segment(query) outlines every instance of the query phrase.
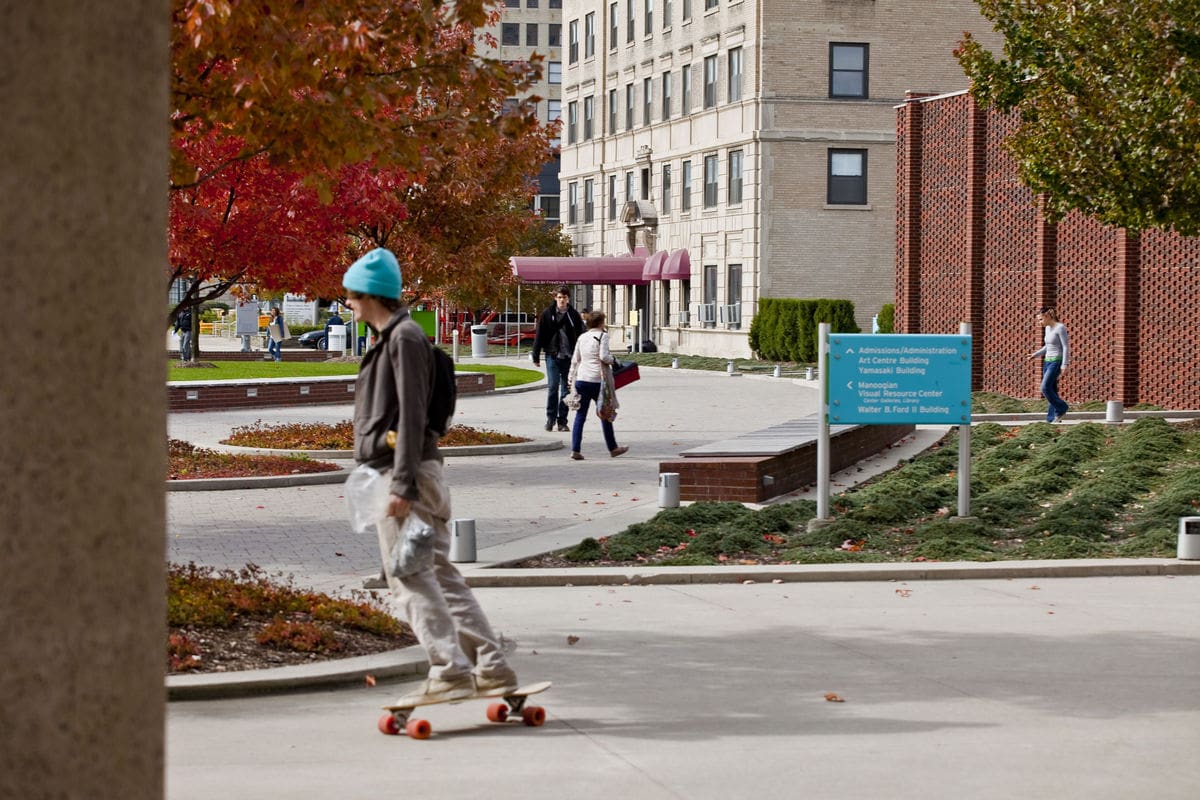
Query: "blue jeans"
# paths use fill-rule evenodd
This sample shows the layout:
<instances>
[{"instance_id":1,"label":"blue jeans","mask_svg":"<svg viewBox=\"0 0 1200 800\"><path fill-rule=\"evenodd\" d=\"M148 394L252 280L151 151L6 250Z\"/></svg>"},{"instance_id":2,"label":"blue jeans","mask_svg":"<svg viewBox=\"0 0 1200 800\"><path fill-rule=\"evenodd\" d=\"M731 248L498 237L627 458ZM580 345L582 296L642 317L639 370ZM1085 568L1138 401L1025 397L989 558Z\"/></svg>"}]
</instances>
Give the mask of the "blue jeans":
<instances>
[{"instance_id":1,"label":"blue jeans","mask_svg":"<svg viewBox=\"0 0 1200 800\"><path fill-rule=\"evenodd\" d=\"M568 410L562 399L569 393L568 380L571 360L568 356L560 358L551 356L545 358L547 379L547 392L546 415L548 421L555 421L565 425L568 417Z\"/></svg>"},{"instance_id":2,"label":"blue jeans","mask_svg":"<svg viewBox=\"0 0 1200 800\"><path fill-rule=\"evenodd\" d=\"M1058 394L1058 383L1061 372L1061 361L1044 361L1041 387L1041 394L1048 402L1047 421L1052 422L1057 418L1067 413L1069 406Z\"/></svg>"},{"instance_id":3,"label":"blue jeans","mask_svg":"<svg viewBox=\"0 0 1200 800\"><path fill-rule=\"evenodd\" d=\"M598 382L588 382L576 380L575 387L581 398L581 403L575 417L572 432L572 452L580 452L583 428L592 402L598 402L602 385ZM607 448L610 452L618 447L612 423L601 419L601 425Z\"/></svg>"},{"instance_id":4,"label":"blue jeans","mask_svg":"<svg viewBox=\"0 0 1200 800\"><path fill-rule=\"evenodd\" d=\"M281 342L278 342L268 337L268 351L275 361L281 361Z\"/></svg>"}]
</instances>

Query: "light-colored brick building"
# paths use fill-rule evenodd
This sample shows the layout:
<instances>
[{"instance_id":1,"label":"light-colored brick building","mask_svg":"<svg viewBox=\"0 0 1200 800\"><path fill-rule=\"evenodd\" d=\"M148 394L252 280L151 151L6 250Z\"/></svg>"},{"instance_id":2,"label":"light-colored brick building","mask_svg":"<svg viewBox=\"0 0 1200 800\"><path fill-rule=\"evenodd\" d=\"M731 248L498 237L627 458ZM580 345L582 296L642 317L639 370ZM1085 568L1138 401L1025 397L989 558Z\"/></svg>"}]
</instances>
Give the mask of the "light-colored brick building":
<instances>
[{"instance_id":1,"label":"light-colored brick building","mask_svg":"<svg viewBox=\"0 0 1200 800\"><path fill-rule=\"evenodd\" d=\"M894 298L895 194L895 110L908 90L941 92L965 88L966 81L951 52L966 29L988 42L998 40L971 0L563 0L562 159L562 221L580 256L624 254L629 251L622 213L628 200L652 201L659 220L653 249L690 252L691 280L652 281L647 287L591 287L581 301L608 311L615 339L635 340L628 311L647 308L650 326L643 330L662 350L733 357L749 355L746 333L760 297L848 298L855 302L859 324L869 330L871 317Z\"/></svg>"},{"instance_id":2,"label":"light-colored brick building","mask_svg":"<svg viewBox=\"0 0 1200 800\"><path fill-rule=\"evenodd\" d=\"M478 43L478 51L481 56L509 61L529 61L533 54L539 54L544 58L541 80L531 88L529 94L542 98L538 105L538 117L545 122L553 122L561 117L561 89L564 54L562 14L563 0L504 0L499 21L480 30L495 38L495 47L489 46L485 40ZM557 175L559 162L553 159L539 174L538 179L541 190L535 202L543 215L551 222L559 221L560 193Z\"/></svg>"}]
</instances>

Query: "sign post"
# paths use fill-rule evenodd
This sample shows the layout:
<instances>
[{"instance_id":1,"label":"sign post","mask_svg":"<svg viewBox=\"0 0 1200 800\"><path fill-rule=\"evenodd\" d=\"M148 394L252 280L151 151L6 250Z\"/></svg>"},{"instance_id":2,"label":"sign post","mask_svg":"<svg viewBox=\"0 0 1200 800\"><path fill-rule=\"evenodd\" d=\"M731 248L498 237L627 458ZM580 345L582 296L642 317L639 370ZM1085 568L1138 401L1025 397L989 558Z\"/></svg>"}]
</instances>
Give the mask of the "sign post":
<instances>
[{"instance_id":1,"label":"sign post","mask_svg":"<svg viewBox=\"0 0 1200 800\"><path fill-rule=\"evenodd\" d=\"M959 335L893 334L830 334L828 323L819 327L822 409L818 440L818 493L816 522L828 518L829 491L828 428L829 424L951 424L959 426L958 517L969 516L969 499L972 341L969 323L961 323Z\"/></svg>"}]
</instances>

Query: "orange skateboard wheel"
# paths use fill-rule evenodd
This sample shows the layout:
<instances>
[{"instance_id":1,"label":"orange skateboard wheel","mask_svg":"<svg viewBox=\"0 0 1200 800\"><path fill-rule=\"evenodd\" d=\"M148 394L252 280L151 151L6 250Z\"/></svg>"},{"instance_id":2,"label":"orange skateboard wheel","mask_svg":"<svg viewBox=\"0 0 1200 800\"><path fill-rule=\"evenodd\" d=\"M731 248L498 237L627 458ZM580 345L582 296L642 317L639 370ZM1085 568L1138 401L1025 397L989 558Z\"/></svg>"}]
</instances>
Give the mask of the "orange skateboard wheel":
<instances>
[{"instance_id":1,"label":"orange skateboard wheel","mask_svg":"<svg viewBox=\"0 0 1200 800\"><path fill-rule=\"evenodd\" d=\"M390 713L386 713L378 719L378 728L380 732L386 735L398 735L400 732L400 727L398 722L394 715Z\"/></svg>"},{"instance_id":2,"label":"orange skateboard wheel","mask_svg":"<svg viewBox=\"0 0 1200 800\"><path fill-rule=\"evenodd\" d=\"M531 706L525 708L522 713L522 718L525 725L535 727L542 726L545 721L545 708L538 706Z\"/></svg>"},{"instance_id":3,"label":"orange skateboard wheel","mask_svg":"<svg viewBox=\"0 0 1200 800\"><path fill-rule=\"evenodd\" d=\"M405 727L406 732L409 737L415 739L426 739L430 737L432 730L431 725L427 720L421 719L413 719L408 722Z\"/></svg>"},{"instance_id":4,"label":"orange skateboard wheel","mask_svg":"<svg viewBox=\"0 0 1200 800\"><path fill-rule=\"evenodd\" d=\"M493 703L487 707L487 719L492 722L502 723L507 721L508 715L508 708L506 704L502 703Z\"/></svg>"}]
</instances>

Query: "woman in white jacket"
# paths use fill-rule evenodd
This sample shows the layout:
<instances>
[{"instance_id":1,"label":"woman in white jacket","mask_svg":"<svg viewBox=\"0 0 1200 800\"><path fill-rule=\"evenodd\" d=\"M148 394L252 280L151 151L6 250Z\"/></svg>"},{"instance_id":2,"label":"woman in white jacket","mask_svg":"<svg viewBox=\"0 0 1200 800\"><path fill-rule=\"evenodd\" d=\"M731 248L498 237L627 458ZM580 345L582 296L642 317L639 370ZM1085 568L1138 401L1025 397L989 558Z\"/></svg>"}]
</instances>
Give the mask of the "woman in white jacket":
<instances>
[{"instance_id":1,"label":"woman in white jacket","mask_svg":"<svg viewBox=\"0 0 1200 800\"><path fill-rule=\"evenodd\" d=\"M610 351L604 313L597 311L587 316L587 330L578 338L572 359L571 373L574 391L580 396L580 403L573 423L571 456L572 460L583 460L581 445L583 429L591 403L596 402L605 441L611 457L617 457L628 451L628 447L617 446L612 421L616 415L617 402L613 384L611 366L615 360Z\"/></svg>"}]
</instances>

